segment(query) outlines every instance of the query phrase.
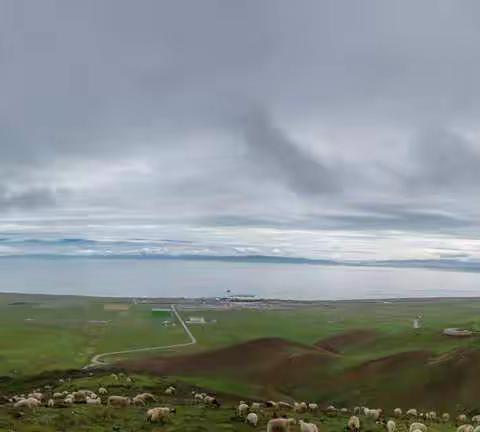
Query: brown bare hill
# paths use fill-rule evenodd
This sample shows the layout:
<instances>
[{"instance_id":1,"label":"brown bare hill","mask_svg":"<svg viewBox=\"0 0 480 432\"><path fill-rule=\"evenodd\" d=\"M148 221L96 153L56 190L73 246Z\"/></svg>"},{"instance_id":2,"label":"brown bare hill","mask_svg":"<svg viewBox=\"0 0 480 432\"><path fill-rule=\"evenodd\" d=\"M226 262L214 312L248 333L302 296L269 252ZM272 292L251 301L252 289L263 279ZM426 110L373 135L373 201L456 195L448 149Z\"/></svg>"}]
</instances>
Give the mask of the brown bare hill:
<instances>
[{"instance_id":1,"label":"brown bare hill","mask_svg":"<svg viewBox=\"0 0 480 432\"><path fill-rule=\"evenodd\" d=\"M378 331L367 329L357 329L338 334L327 338L317 342L315 345L328 351L335 353L341 353L354 346L365 345L374 342L379 336Z\"/></svg>"},{"instance_id":2,"label":"brown bare hill","mask_svg":"<svg viewBox=\"0 0 480 432\"><path fill-rule=\"evenodd\" d=\"M262 338L219 349L194 354L168 357L154 357L121 362L119 366L131 371L143 371L163 375L203 375L222 374L233 372L237 375L249 376L258 378L270 374L277 369L285 367L293 362L300 364L308 358L310 363L313 357L317 363L327 362L336 356L318 347L309 346L279 338Z\"/></svg>"}]
</instances>

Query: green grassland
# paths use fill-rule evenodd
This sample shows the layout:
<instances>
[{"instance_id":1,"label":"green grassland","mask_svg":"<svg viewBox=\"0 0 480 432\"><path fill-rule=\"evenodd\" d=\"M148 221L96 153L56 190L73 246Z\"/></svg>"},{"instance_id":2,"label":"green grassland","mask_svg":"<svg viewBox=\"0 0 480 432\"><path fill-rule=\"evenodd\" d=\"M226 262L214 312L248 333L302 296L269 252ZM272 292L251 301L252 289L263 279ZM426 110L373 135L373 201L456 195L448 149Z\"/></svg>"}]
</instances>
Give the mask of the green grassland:
<instances>
[{"instance_id":1,"label":"green grassland","mask_svg":"<svg viewBox=\"0 0 480 432\"><path fill-rule=\"evenodd\" d=\"M408 350L424 349L439 353L463 346L480 347L480 340L476 337L465 339L447 338L440 333L444 327L465 327L480 330L480 299L441 299L428 301L360 302L330 302L310 308L297 308L289 310L216 310L200 311L207 320L216 320L215 324L190 326L199 343L181 351L186 353L207 350L264 337L277 337L310 345L324 338L353 329L372 329L380 332L374 346L350 346L340 366L352 365L368 359ZM127 312L104 311L104 305L110 299L50 296L22 296L3 293L0 297L0 375L15 372L22 374L55 369L76 368L84 366L93 355L98 353L187 342L182 326L163 327L161 318L153 317L148 304L132 304ZM412 319L419 314L423 315L423 328L416 332L412 327ZM178 354L176 350L165 355Z\"/></svg>"}]
</instances>

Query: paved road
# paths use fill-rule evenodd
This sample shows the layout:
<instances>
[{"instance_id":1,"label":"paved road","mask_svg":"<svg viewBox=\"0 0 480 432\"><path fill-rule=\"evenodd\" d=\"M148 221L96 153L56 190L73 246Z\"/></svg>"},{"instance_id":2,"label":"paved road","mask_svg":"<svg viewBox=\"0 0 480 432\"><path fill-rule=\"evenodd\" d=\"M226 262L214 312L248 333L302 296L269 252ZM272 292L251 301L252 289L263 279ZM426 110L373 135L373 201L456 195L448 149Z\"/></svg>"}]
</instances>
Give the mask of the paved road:
<instances>
[{"instance_id":1,"label":"paved road","mask_svg":"<svg viewBox=\"0 0 480 432\"><path fill-rule=\"evenodd\" d=\"M109 364L105 359L105 357L139 352L143 352L159 350L166 350L168 349L185 347L196 344L197 340L196 339L176 309L175 305L171 305L172 312L173 312L181 326L182 326L190 341L186 343L169 345L149 347L127 350L114 352L110 352L98 354L93 357L88 365L83 368L89 368L97 366L103 366Z\"/></svg>"}]
</instances>

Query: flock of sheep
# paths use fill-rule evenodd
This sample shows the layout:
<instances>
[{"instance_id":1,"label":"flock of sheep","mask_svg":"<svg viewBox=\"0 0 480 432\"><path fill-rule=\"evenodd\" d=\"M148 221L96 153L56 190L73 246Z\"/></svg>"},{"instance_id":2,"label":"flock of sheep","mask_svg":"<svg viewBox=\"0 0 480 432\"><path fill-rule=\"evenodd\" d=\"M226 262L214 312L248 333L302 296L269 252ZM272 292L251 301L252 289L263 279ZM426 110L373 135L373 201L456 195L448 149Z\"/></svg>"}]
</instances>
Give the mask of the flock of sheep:
<instances>
[{"instance_id":1,"label":"flock of sheep","mask_svg":"<svg viewBox=\"0 0 480 432\"><path fill-rule=\"evenodd\" d=\"M297 429L301 432L318 432L319 428L316 424L306 420L309 414L317 415L321 412L329 417L338 416L345 416L347 420L345 427L346 432L360 432L365 421L374 421L387 432L400 432L400 428L409 432L428 432L427 424L438 422L446 423L450 421L450 416L447 412L437 416L436 411L424 412L419 412L415 409L409 409L405 413L399 408L393 409L391 418L386 418L383 410L364 407L355 407L352 412L345 408L337 409L333 405L321 410L317 403L272 401L247 403L241 400L235 408L235 418L256 428L262 421L266 423L267 432L290 432ZM42 406L53 408L58 407L67 407L74 404L101 405L122 408L132 405L146 408L145 420L154 423L166 423L171 415L176 413L176 408L164 406L148 406L157 402L157 397L151 393L140 393L132 397L110 394L106 387L99 387L96 392L89 390L83 390L54 392L51 386L46 385L42 390L36 389L30 393L10 396L5 402L12 405L15 410L32 410ZM480 415L474 415L470 420L464 413L456 417L457 432L480 432ZM200 404L207 408L218 408L222 405L215 396L206 393L192 392L191 404ZM173 386L168 386L163 392L164 396L175 396L177 389ZM131 378L120 374L128 383L132 382ZM118 374L111 374L112 378L119 380ZM64 384L66 380L60 379L58 384ZM278 416L278 412L291 414ZM294 416L304 418L298 420Z\"/></svg>"}]
</instances>

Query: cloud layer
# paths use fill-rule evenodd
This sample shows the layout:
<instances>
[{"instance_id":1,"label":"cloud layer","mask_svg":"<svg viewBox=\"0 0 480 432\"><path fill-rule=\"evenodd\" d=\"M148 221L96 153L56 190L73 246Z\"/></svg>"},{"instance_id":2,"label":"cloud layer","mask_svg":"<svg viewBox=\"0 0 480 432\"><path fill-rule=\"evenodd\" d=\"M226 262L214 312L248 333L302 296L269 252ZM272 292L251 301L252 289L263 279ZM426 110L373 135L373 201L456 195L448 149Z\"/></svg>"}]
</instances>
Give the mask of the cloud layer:
<instances>
[{"instance_id":1,"label":"cloud layer","mask_svg":"<svg viewBox=\"0 0 480 432\"><path fill-rule=\"evenodd\" d=\"M212 246L226 254L261 247L265 253L332 258L365 259L432 259L455 255L465 260L480 260L480 201L476 198L480 177L480 133L477 120L480 110L480 62L475 54L480 43L480 5L474 1L389 2L369 0L358 5L345 1L215 1L135 2L119 0L75 2L6 0L0 6L0 233L13 236L64 237L75 235L126 240L145 235L150 240L167 237L195 242L207 249Z\"/></svg>"}]
</instances>

